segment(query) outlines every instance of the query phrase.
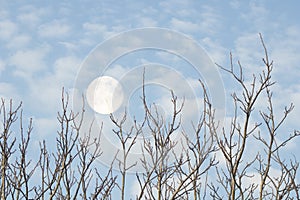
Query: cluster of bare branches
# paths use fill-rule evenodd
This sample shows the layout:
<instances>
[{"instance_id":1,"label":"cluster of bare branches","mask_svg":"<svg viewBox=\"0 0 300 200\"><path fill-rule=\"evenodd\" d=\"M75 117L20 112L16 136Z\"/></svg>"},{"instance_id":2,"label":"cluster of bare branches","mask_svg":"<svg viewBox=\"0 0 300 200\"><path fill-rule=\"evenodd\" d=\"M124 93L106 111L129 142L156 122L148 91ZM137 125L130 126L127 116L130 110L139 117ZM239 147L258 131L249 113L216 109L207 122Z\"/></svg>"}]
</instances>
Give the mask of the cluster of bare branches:
<instances>
[{"instance_id":1,"label":"cluster of bare branches","mask_svg":"<svg viewBox=\"0 0 300 200\"><path fill-rule=\"evenodd\" d=\"M198 122L194 127L194 132L191 134L187 134L181 129L182 140L174 140L172 136L181 128L181 122L180 115L185 102L179 103L178 98L171 91L171 100L173 107L173 112L171 116L170 121L166 121L158 112L155 104L149 106L146 100L145 89L143 93L143 101L145 112L145 123L151 133L151 138L144 139L142 163L145 173L136 175L140 186L140 192L136 199L188 199L193 196L196 199L201 196L205 197L205 193L201 194L201 187L205 187L205 181L208 170L217 164L213 153L217 150L214 145L214 141L211 127L214 127L213 114L204 85L200 82L203 87L203 100L204 107L203 112ZM181 145L182 152L175 151L176 145ZM153 105L154 109L150 109Z\"/></svg>"},{"instance_id":2,"label":"cluster of bare branches","mask_svg":"<svg viewBox=\"0 0 300 200\"><path fill-rule=\"evenodd\" d=\"M127 118L126 111L123 116L118 119L111 113L110 118L115 127L113 131L119 140L121 147L118 153L122 154L115 160L118 162L119 178L117 187L121 193L121 199L125 199L125 193L128 171L133 168L136 167L137 163L129 164L128 157L134 145L136 145L138 139L142 139L141 156L139 162L141 162L141 168L135 175L140 189L136 193L136 199L188 199L192 196L196 199L201 196L205 197L206 193L201 194L201 187L205 187L205 182L208 171L219 162L215 161L214 153L218 150L214 145L214 138L211 127L214 127L213 113L212 106L210 105L204 84L200 83L203 87L204 109L199 122L194 127L194 132L187 134L182 130L181 121L181 113L184 106L184 102L180 102L177 96L171 90L171 103L173 107L173 111L168 119L161 115L156 104L147 102L147 98L145 86L143 82L143 93L141 98L144 108L144 117L141 123L134 122L127 132L124 128ZM173 136L176 134L182 134L181 140ZM179 146L180 151L177 150Z\"/></svg>"},{"instance_id":3,"label":"cluster of bare branches","mask_svg":"<svg viewBox=\"0 0 300 200\"><path fill-rule=\"evenodd\" d=\"M293 104L285 108L283 115L279 120L275 120L275 114L273 106L271 87L275 82L271 80L271 75L273 68L273 62L269 60L268 52L261 35L260 36L261 41L265 54L263 61L265 68L261 73L257 75L253 74L251 85L247 85L244 76L242 65L238 62L239 72L235 72L232 60L230 56L231 64L230 70L219 66L231 75L240 86L242 90L241 94L233 93L232 96L235 107L234 112L230 127L230 131L223 130L222 135L216 135L216 140L222 154L226 161L226 168L217 166L217 186L211 185L213 199L223 199L227 197L232 200L237 199L299 199L299 192L300 186L296 180L296 173L298 169L298 161L294 160L286 162L280 153L281 149L289 142L290 142L296 137L300 135L300 132L295 130L292 135L287 132L283 133L285 138L279 140L278 134L278 130L285 121L288 115L294 108ZM260 122L250 123L258 98L263 96L264 92L266 96L267 111L258 111L262 119ZM251 149L250 139L256 138L257 149L260 142L264 146L252 157L245 153L247 149ZM260 181L253 181L247 185L245 179L256 180L252 170L255 170ZM271 166L276 167L280 172L279 176L270 173ZM224 193L219 191L223 189ZM239 114L243 115L242 118Z\"/></svg>"},{"instance_id":4,"label":"cluster of bare branches","mask_svg":"<svg viewBox=\"0 0 300 200\"><path fill-rule=\"evenodd\" d=\"M56 151L52 153L49 152L44 141L40 143L40 152L38 161L28 160L28 150L32 129L32 120L30 120L26 133L24 133L21 107L21 103L14 109L11 100L7 107L3 98L2 101L0 111L2 117L2 125L0 141L1 151L1 193L1 199L84 199L106 199L111 197L111 192L116 184L116 178L112 173L112 167L104 174L98 169L92 166L102 153L99 139L92 139L88 132L83 139L79 137L84 116L84 106L80 113L75 113L68 108L69 97L63 91L62 96L62 112L58 113L57 119L61 128L57 131L56 144ZM19 130L11 126L19 120L20 125ZM31 183L34 178L39 179L40 183ZM17 137L18 131L20 134L20 142Z\"/></svg>"},{"instance_id":5,"label":"cluster of bare branches","mask_svg":"<svg viewBox=\"0 0 300 200\"><path fill-rule=\"evenodd\" d=\"M251 84L247 84L242 66L239 62L237 71L230 55L231 65L229 69L218 66L234 78L242 90L232 94L234 106L233 115L230 127L218 127L219 124L215 117L215 111L204 84L199 80L202 90L203 109L197 122L191 124L193 131L187 132L182 126L181 116L184 105L171 90L170 102L174 108L168 119L161 115L156 104L148 102L144 83L141 97L144 108L144 119L139 123L134 120L129 130L125 130L124 126L128 120L126 111L120 119L111 114L110 119L114 127L112 132L118 139L121 145L117 155L112 155L114 159L112 164L108 167L97 164L97 160L101 158L103 150L100 143L102 128L97 139L91 135L94 126L92 121L88 130L83 128L85 113L84 100L82 106L82 110L76 113L69 108L69 97L66 92L62 92L61 111L56 115L59 126L56 135L55 152L50 152L46 141L40 142L40 152L37 159L30 158L28 154L33 126L30 118L27 128L23 129L22 105L13 106L12 101L7 102L2 98L0 108L1 123L0 130L0 156L1 160L0 183L0 199L110 199L114 198L127 199L127 193L128 175L134 177L138 184L139 189L136 193L134 199L231 199L299 199L299 192L300 186L297 181L298 161L294 159L287 162L281 152L287 144L300 135L298 130L288 135L279 130L294 107L293 103L285 108L282 117L276 117L272 99L272 87L275 83L272 79L273 62L269 60L267 49L261 36L260 36L265 55L263 61L265 68L260 74L252 76ZM133 147L142 139L140 164L143 169L133 175L128 173L138 164L128 162ZM254 139L260 148L255 155L247 153ZM259 98L265 98L266 110L255 110ZM274 168L281 173L272 174L270 168ZM255 113L259 115L260 119L253 117ZM225 165L220 162L220 158L225 160ZM182 137L173 137L178 134ZM119 167L114 168L115 164Z\"/></svg>"}]
</instances>

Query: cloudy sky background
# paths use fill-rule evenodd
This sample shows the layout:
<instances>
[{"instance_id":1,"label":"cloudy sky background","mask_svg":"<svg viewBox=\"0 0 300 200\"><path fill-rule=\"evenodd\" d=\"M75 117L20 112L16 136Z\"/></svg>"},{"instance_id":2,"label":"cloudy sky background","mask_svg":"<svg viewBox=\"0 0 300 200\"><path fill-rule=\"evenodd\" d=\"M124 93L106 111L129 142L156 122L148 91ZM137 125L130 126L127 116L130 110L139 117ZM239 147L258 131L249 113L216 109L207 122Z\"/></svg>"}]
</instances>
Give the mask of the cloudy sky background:
<instances>
[{"instance_id":1,"label":"cloudy sky background","mask_svg":"<svg viewBox=\"0 0 300 200\"><path fill-rule=\"evenodd\" d=\"M226 67L229 63L229 53L233 52L234 60L240 60L251 78L251 72L259 72L262 68L261 58L264 56L258 33L262 33L270 54L270 58L274 61L274 70L273 77L278 83L272 88L275 90L274 101L276 112L281 113L284 106L292 102L297 106L289 118L286 130L289 134L295 129L299 129L300 101L300 80L299 76L300 68L300 46L299 1L264 0L242 1L235 0L227 1L216 0L208 1L183 1L179 0L169 1L121 1L117 3L109 0L95 1L53 1L49 2L37 1L20 1L16 2L0 0L0 96L6 99L12 98L15 102L23 101L25 116L34 118L34 140L52 139L57 127L56 114L59 109L62 86L71 93L76 89L76 82L81 65L89 54L98 44L119 33L137 28L150 27L156 27L165 28L183 33L198 42L208 54L212 61ZM140 60L132 66L144 64L149 61L171 66L179 65L184 66L179 59L160 52L136 54ZM122 66L121 58L107 73L115 76L122 75L130 59L124 60ZM230 99L230 93L236 88L233 83L224 72L220 72L223 79L228 102ZM195 84L195 77L185 77L190 84ZM296 144L290 146L290 151L294 152L299 150ZM264 108L264 102L259 102L259 107ZM230 116L230 104L226 110Z\"/></svg>"}]
</instances>

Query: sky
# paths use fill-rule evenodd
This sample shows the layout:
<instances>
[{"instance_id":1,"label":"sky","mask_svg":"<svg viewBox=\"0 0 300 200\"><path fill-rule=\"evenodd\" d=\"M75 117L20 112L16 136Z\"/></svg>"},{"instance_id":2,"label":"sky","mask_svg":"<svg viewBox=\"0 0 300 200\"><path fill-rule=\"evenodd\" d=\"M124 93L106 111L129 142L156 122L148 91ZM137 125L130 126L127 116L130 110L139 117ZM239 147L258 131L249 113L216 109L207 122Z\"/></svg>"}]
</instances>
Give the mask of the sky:
<instances>
[{"instance_id":1,"label":"sky","mask_svg":"<svg viewBox=\"0 0 300 200\"><path fill-rule=\"evenodd\" d=\"M300 43L299 2L295 0L284 1L274 0L251 0L245 1L231 0L227 1L215 0L210 1L198 0L132 1L128 0L120 1L103 0L99 1L10 1L0 0L0 97L7 100L12 98L16 104L22 100L25 117L34 119L34 132L33 143L43 140L54 141L53 136L57 128L56 114L59 109L62 86L69 93L75 110L79 107L78 99L82 93L85 94L90 83L96 78L102 75L107 75L119 81L123 88L123 104L118 108L119 112L127 108L131 118L140 119L141 108L140 99L143 69L146 77L150 99L158 104L162 113L168 118L170 98L169 90L173 89L178 96L186 98L186 107L184 111L184 119L188 122L196 117L200 106L196 103L200 98L198 79L203 80L208 87L208 91L220 113L220 118L229 119L231 115L230 93L239 90L227 74L216 67L214 63L227 67L229 66L229 55L232 51L234 61L240 60L249 76L262 70L264 53L259 37L260 32L267 46L270 57L274 62L274 70L272 78L277 82L274 86L274 104L278 115L282 114L285 105L292 102L296 105L293 113L289 116L286 130L289 134L295 129L299 130L300 100L300 55ZM107 123L108 116L94 112L89 105L87 117L96 118ZM112 126L107 125L105 135L112 145L116 140L108 133ZM299 139L289 147L291 152L299 150L296 143ZM260 100L257 107L263 109L266 103Z\"/></svg>"}]
</instances>

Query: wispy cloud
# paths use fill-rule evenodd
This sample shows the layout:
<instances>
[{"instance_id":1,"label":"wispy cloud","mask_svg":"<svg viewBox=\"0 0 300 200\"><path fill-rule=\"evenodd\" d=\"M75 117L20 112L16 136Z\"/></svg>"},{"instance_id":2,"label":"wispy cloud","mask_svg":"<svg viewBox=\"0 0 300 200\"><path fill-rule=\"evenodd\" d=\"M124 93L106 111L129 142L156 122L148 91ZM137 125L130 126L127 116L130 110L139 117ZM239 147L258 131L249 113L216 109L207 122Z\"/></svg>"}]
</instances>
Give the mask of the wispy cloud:
<instances>
[{"instance_id":1,"label":"wispy cloud","mask_svg":"<svg viewBox=\"0 0 300 200\"><path fill-rule=\"evenodd\" d=\"M66 36L70 34L71 29L70 25L65 22L64 21L55 19L55 20L52 21L41 25L38 30L38 33L40 37L53 38L58 38Z\"/></svg>"},{"instance_id":2,"label":"wispy cloud","mask_svg":"<svg viewBox=\"0 0 300 200\"><path fill-rule=\"evenodd\" d=\"M83 28L85 32L88 36L95 35L101 35L107 31L107 29L106 25L97 23L93 23L87 22L83 24Z\"/></svg>"},{"instance_id":3,"label":"wispy cloud","mask_svg":"<svg viewBox=\"0 0 300 200\"><path fill-rule=\"evenodd\" d=\"M176 30L189 33L191 32L195 32L199 30L200 28L198 24L188 21L181 20L176 18L172 18L170 24L171 22L171 28L175 29Z\"/></svg>"},{"instance_id":4,"label":"wispy cloud","mask_svg":"<svg viewBox=\"0 0 300 200\"><path fill-rule=\"evenodd\" d=\"M5 70L6 65L4 61L0 59L0 77L2 72L4 70Z\"/></svg>"},{"instance_id":5,"label":"wispy cloud","mask_svg":"<svg viewBox=\"0 0 300 200\"><path fill-rule=\"evenodd\" d=\"M32 5L23 5L25 6L21 6L18 10L18 15L16 16L17 20L21 24L26 26L26 28L36 28L46 17L46 16L50 14L50 10L48 8L44 7L40 7Z\"/></svg>"},{"instance_id":6,"label":"wispy cloud","mask_svg":"<svg viewBox=\"0 0 300 200\"><path fill-rule=\"evenodd\" d=\"M140 22L140 26L145 27L156 27L158 24L158 22L152 18L148 17L141 17Z\"/></svg>"},{"instance_id":7,"label":"wispy cloud","mask_svg":"<svg viewBox=\"0 0 300 200\"><path fill-rule=\"evenodd\" d=\"M45 45L45 46L38 47L34 49L20 50L19 50L15 53L9 58L9 64L15 66L16 68L15 72L14 73L15 75L20 76L26 79L33 77L33 73L47 69L47 63L45 62L45 58L50 49L49 46Z\"/></svg>"},{"instance_id":8,"label":"wispy cloud","mask_svg":"<svg viewBox=\"0 0 300 200\"><path fill-rule=\"evenodd\" d=\"M11 49L17 50L22 49L28 46L32 39L31 36L23 34L24 35L19 34L21 35L17 35L11 38L11 40L7 41L7 46L10 50Z\"/></svg>"},{"instance_id":9,"label":"wispy cloud","mask_svg":"<svg viewBox=\"0 0 300 200\"><path fill-rule=\"evenodd\" d=\"M18 28L16 24L13 22L9 20L2 20L4 21L0 21L0 39L5 40L10 39L13 35L17 33Z\"/></svg>"},{"instance_id":10,"label":"wispy cloud","mask_svg":"<svg viewBox=\"0 0 300 200\"><path fill-rule=\"evenodd\" d=\"M0 97L3 98L8 101L9 99L13 99L15 101L13 102L18 102L22 101L22 96L21 98L18 94L18 91L14 85L10 83L6 82L0 82Z\"/></svg>"}]
</instances>

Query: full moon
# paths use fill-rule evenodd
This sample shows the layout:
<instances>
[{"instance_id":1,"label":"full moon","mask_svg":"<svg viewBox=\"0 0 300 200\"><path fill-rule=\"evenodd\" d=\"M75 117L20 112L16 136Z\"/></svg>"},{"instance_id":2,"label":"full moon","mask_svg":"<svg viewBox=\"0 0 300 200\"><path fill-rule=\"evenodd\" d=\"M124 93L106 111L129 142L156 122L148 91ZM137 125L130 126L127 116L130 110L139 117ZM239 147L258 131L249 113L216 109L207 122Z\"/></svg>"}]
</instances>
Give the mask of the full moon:
<instances>
[{"instance_id":1,"label":"full moon","mask_svg":"<svg viewBox=\"0 0 300 200\"><path fill-rule=\"evenodd\" d=\"M109 114L115 112L122 104L124 96L122 87L118 80L114 79L113 77L107 76L100 76L92 81L89 85L86 92L86 96L88 104L95 112L102 114Z\"/></svg>"}]
</instances>

